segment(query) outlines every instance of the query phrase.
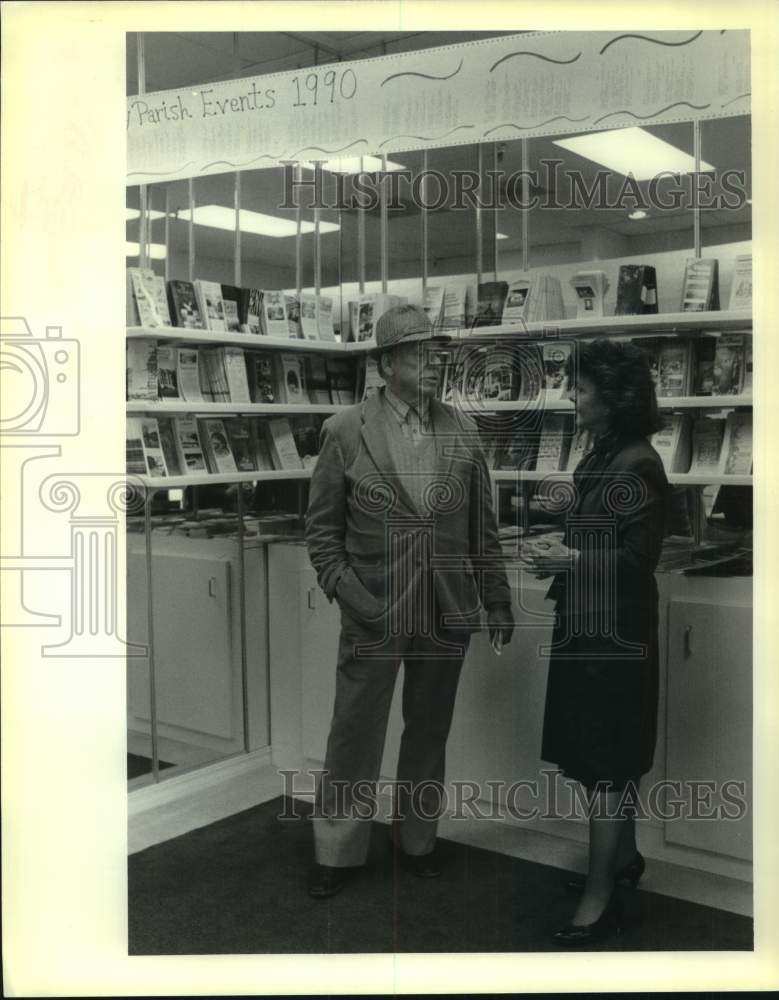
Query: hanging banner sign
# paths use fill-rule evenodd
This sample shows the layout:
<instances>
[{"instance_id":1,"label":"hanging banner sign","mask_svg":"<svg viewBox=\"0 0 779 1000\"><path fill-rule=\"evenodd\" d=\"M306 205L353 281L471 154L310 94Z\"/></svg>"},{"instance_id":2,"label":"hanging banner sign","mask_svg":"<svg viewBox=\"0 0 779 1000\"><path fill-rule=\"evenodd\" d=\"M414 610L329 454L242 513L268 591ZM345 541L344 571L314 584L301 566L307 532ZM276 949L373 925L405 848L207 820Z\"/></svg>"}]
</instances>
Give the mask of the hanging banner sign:
<instances>
[{"instance_id":1,"label":"hanging banner sign","mask_svg":"<svg viewBox=\"0 0 779 1000\"><path fill-rule=\"evenodd\" d=\"M749 31L720 31L527 33L365 60L346 62L130 97L127 101L128 185L272 166L287 160L322 160L553 134L568 134L628 126L741 115L750 111Z\"/></svg>"}]
</instances>

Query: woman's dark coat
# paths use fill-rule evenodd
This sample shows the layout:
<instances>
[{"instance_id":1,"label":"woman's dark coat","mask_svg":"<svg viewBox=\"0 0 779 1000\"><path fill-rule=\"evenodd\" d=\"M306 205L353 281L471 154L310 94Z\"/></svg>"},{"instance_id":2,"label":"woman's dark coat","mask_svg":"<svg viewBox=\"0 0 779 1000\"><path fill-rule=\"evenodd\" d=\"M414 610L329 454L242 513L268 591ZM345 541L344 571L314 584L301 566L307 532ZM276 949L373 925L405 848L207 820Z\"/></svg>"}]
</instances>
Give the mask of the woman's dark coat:
<instances>
[{"instance_id":1,"label":"woman's dark coat","mask_svg":"<svg viewBox=\"0 0 779 1000\"><path fill-rule=\"evenodd\" d=\"M573 573L556 575L547 595L556 601L557 619L552 641L541 756L546 761L556 763L565 773L591 787L600 781L610 781L616 790L650 770L656 741L658 689L658 593L654 575L662 545L668 484L660 457L646 439L612 434L598 441L574 471L574 494L565 517L565 544L581 552Z\"/></svg>"}]
</instances>

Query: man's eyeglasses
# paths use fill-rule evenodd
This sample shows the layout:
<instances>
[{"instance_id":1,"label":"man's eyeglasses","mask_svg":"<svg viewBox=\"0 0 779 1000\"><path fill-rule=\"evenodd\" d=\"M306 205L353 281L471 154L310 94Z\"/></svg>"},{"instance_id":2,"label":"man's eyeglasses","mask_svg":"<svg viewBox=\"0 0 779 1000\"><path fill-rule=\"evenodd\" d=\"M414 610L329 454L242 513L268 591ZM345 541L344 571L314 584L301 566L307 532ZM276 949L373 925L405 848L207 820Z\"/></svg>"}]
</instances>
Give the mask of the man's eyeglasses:
<instances>
[{"instance_id":1,"label":"man's eyeglasses","mask_svg":"<svg viewBox=\"0 0 779 1000\"><path fill-rule=\"evenodd\" d=\"M438 366L443 366L449 364L451 360L451 351L444 349L432 344L427 344L424 343L420 345L421 358L427 364L434 364Z\"/></svg>"}]
</instances>

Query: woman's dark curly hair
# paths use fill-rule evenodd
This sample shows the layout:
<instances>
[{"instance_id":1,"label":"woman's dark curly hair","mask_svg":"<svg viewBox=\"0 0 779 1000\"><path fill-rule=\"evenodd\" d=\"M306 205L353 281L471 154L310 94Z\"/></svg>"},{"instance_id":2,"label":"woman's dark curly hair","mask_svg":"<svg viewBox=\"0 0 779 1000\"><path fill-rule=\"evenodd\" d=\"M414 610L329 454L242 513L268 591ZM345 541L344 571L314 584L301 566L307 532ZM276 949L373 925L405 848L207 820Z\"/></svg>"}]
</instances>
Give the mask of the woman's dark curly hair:
<instances>
[{"instance_id":1,"label":"woman's dark curly hair","mask_svg":"<svg viewBox=\"0 0 779 1000\"><path fill-rule=\"evenodd\" d=\"M610 412L611 427L625 435L646 437L663 427L659 416L654 383L650 370L647 354L634 344L600 338L589 342L577 343L567 363L566 371L569 386L573 386L577 378L584 376L592 381L601 400Z\"/></svg>"}]
</instances>

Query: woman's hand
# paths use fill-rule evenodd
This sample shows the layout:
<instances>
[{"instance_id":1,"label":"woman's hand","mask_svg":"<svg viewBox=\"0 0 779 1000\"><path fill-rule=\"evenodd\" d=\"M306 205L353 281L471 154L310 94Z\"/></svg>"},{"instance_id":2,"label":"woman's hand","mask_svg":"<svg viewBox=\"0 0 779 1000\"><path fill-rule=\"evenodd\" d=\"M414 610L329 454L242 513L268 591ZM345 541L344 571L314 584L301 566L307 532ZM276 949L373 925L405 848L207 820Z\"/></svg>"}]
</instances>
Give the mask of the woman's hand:
<instances>
[{"instance_id":1,"label":"woman's hand","mask_svg":"<svg viewBox=\"0 0 779 1000\"><path fill-rule=\"evenodd\" d=\"M543 579L556 574L572 570L579 556L578 550L572 549L557 541L547 541L539 539L524 544L522 548L522 560L531 572L535 574L538 579Z\"/></svg>"}]
</instances>

